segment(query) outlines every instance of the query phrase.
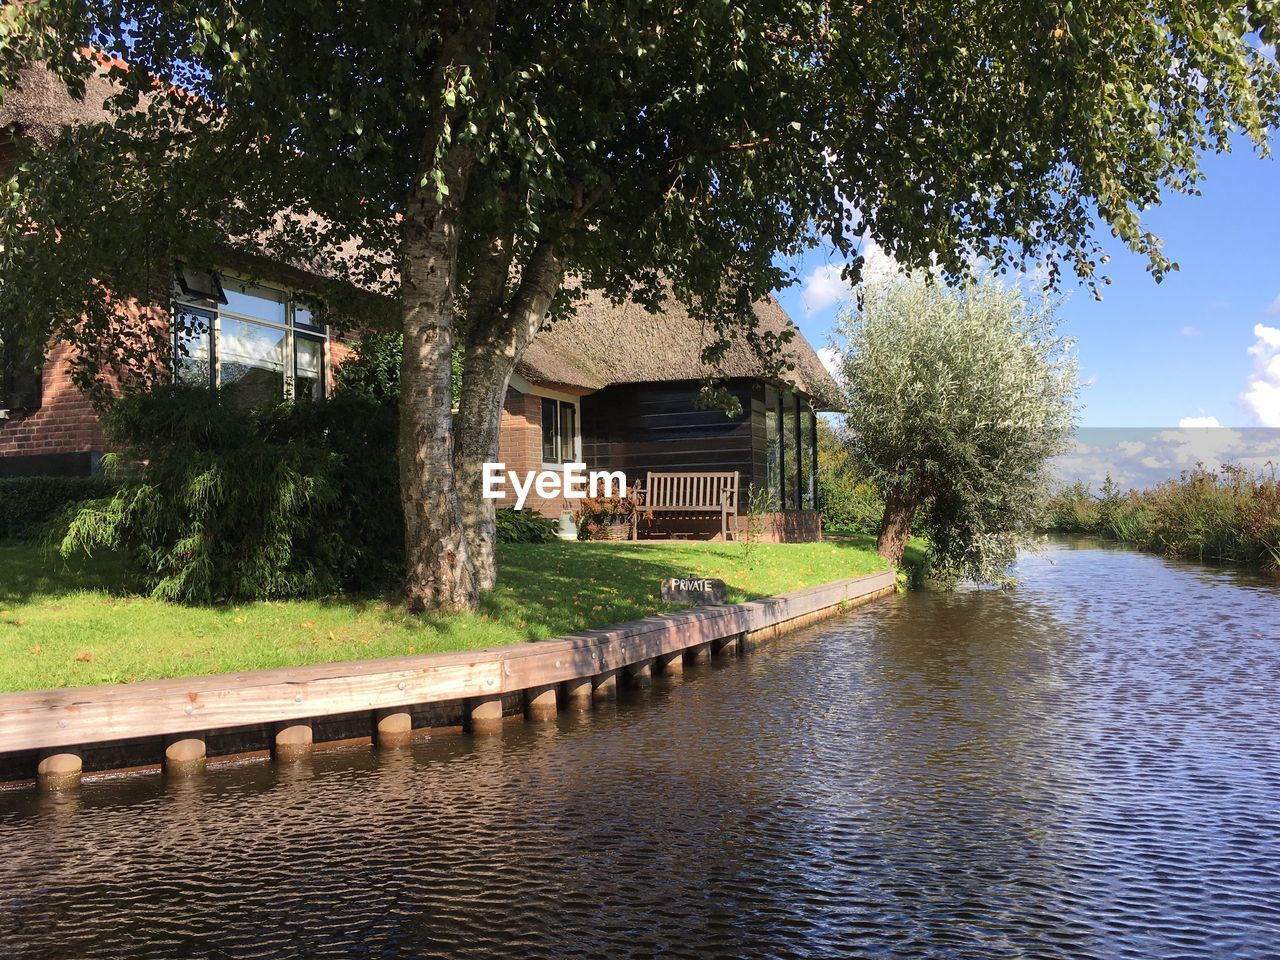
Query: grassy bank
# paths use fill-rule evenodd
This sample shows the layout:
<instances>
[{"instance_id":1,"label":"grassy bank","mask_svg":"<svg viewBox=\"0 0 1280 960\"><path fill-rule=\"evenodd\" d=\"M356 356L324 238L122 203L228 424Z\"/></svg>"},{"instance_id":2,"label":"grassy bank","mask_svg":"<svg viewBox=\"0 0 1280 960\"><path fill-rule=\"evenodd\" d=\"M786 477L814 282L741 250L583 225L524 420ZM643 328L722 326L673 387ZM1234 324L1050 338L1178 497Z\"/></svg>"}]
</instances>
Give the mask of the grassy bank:
<instances>
[{"instance_id":1,"label":"grassy bank","mask_svg":"<svg viewBox=\"0 0 1280 960\"><path fill-rule=\"evenodd\" d=\"M688 543L567 543L503 545L499 550L500 587L485 597L479 614L415 619L396 602L374 597L254 603L211 607L182 607L132 595L123 590L120 565L110 556L70 562L45 556L30 544L0 543L0 692L118 682L486 647L541 639L628 620L675 608L657 599L663 577L690 574L722 578L733 602L790 591L884 568L868 539L810 544L757 545L748 557L738 544Z\"/></svg>"},{"instance_id":2,"label":"grassy bank","mask_svg":"<svg viewBox=\"0 0 1280 960\"><path fill-rule=\"evenodd\" d=\"M1046 503L1045 527L1048 532L1090 535L1126 543L1145 550L1193 560L1231 563L1260 568L1280 568L1280 486L1274 473L1261 474L1226 466L1221 472L1198 468L1147 490L1123 492L1108 481L1098 493L1079 483L1055 492Z\"/></svg>"}]
</instances>

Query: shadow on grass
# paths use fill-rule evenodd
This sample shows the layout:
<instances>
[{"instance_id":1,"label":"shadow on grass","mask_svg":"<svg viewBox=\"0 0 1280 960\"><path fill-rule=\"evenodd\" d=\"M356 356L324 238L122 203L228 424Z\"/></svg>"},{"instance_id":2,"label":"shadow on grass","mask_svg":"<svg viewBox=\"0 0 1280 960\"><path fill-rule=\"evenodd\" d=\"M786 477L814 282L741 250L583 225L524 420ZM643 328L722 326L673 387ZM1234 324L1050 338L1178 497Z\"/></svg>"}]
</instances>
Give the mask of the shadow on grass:
<instances>
[{"instance_id":1,"label":"shadow on grass","mask_svg":"<svg viewBox=\"0 0 1280 960\"><path fill-rule=\"evenodd\" d=\"M499 585L482 596L478 617L503 625L531 641L613 624L681 608L684 604L662 602L659 587L665 577L688 575L716 577L726 581L729 602L739 602L882 569L870 538L856 537L810 545L759 545L747 552L741 545L705 542L503 544L498 548ZM112 596L136 596L121 557L108 554L65 559L32 543L0 542L0 606L60 599L76 593L99 592ZM396 591L343 594L312 600L325 607L355 609L388 623L409 621Z\"/></svg>"},{"instance_id":2,"label":"shadow on grass","mask_svg":"<svg viewBox=\"0 0 1280 960\"><path fill-rule=\"evenodd\" d=\"M729 602L742 602L884 568L865 538L810 545L813 550L826 546L846 555L833 559L828 549L820 559L799 545L760 545L748 554L739 544L707 543L592 543L503 545L499 550L500 585L482 599L482 610L488 615L519 626L529 639L541 639L563 633L627 621L688 606L660 601L660 585L663 578L687 575L716 577L725 581Z\"/></svg>"},{"instance_id":3,"label":"shadow on grass","mask_svg":"<svg viewBox=\"0 0 1280 960\"><path fill-rule=\"evenodd\" d=\"M131 595L132 591L126 589L127 576L121 558L112 554L102 554L91 557L79 556L66 561L56 553L31 541L0 541L0 604L19 604L46 597L55 597L78 591L98 591L111 594Z\"/></svg>"}]
</instances>

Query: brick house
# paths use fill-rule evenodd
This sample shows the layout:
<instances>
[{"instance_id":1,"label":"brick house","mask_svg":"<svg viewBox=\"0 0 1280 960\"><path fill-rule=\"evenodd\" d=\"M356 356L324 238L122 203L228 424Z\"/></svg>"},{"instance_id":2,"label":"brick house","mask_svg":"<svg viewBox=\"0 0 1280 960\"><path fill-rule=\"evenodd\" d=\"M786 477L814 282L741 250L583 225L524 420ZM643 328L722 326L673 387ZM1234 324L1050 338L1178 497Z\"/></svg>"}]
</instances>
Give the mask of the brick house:
<instances>
[{"instance_id":1,"label":"brick house","mask_svg":"<svg viewBox=\"0 0 1280 960\"><path fill-rule=\"evenodd\" d=\"M787 348L792 367L784 384L766 376L759 359L745 343L734 342L717 371L742 408L738 416L700 407L697 396L708 372L700 357L710 335L676 303L654 315L635 303L615 304L589 293L576 312L539 335L527 350L507 391L501 423L499 460L521 473L581 461L590 469L622 470L633 483L649 471L738 471L743 495L750 486L767 488L774 511L764 535L769 539L814 539L821 534L816 489L816 412L840 408L840 392L808 343L796 330ZM312 317L302 293L322 279L320 268L262 260L235 268L177 270L169 315L174 321L175 376L232 392L248 403L326 396L348 347ZM54 344L40 370L25 373L0 360L0 475L85 474L97 472L105 444L93 407L70 380L71 358L63 346ZM77 103L48 73L33 70L0 106L0 173L12 160L15 137L54 138L67 126L96 119L91 99L111 93L105 77L90 85L86 103ZM755 305L760 332L780 333L794 326L773 298ZM557 516L565 501L530 498L527 506ZM690 531L719 536L718 522L709 518L704 529L695 520Z\"/></svg>"}]
</instances>

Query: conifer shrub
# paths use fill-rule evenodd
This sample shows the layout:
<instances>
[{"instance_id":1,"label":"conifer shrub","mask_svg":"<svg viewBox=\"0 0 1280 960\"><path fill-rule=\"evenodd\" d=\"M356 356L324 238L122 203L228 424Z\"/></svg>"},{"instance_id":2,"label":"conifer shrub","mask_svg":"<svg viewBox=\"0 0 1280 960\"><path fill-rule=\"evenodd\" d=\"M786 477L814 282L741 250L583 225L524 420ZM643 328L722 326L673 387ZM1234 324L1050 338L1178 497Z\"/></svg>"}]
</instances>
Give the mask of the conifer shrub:
<instances>
[{"instance_id":1,"label":"conifer shrub","mask_svg":"<svg viewBox=\"0 0 1280 960\"><path fill-rule=\"evenodd\" d=\"M245 410L204 389L174 386L120 399L103 415L103 428L112 443L124 452L108 457L108 471L119 485L113 494L86 502L69 517L59 548L64 555L107 548L121 553L140 587L155 598L186 603L325 595L347 586L369 586L384 582L401 566L404 524L398 498L395 408L343 390L331 399Z\"/></svg>"}]
</instances>

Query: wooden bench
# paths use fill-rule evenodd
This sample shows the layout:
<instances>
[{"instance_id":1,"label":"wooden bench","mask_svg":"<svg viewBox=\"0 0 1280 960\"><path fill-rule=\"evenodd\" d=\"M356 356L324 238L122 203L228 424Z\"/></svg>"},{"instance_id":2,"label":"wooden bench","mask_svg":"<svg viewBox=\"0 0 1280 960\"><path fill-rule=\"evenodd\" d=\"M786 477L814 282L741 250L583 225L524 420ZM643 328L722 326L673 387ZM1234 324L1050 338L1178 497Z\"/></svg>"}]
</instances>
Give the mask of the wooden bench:
<instances>
[{"instance_id":1,"label":"wooden bench","mask_svg":"<svg viewBox=\"0 0 1280 960\"><path fill-rule=\"evenodd\" d=\"M680 473L647 472L644 486L633 491L636 507L631 532L632 540L638 539L639 516L660 513L674 515L691 515L708 514L720 516L722 539L730 540L730 517L734 519L735 532L738 513L738 495L739 475L737 471L727 472Z\"/></svg>"}]
</instances>

